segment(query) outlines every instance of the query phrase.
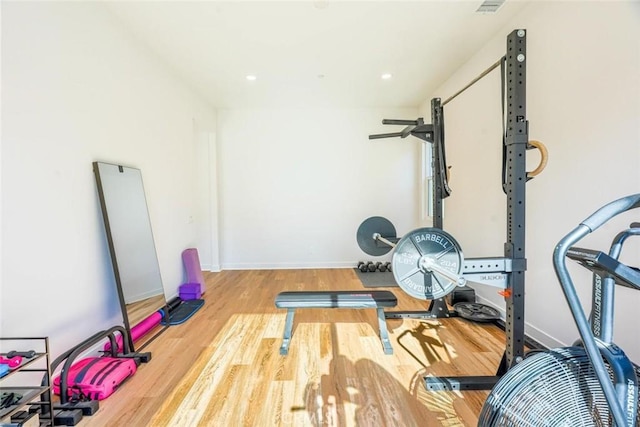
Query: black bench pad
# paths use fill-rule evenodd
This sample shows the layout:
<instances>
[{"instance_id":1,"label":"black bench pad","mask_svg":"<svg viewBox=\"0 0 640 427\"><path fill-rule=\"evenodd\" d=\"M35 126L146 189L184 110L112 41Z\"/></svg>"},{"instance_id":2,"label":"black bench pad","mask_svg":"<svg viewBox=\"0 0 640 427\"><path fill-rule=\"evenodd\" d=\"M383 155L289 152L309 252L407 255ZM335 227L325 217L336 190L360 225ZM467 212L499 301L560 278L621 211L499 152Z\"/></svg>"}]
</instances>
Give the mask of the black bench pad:
<instances>
[{"instance_id":1,"label":"black bench pad","mask_svg":"<svg viewBox=\"0 0 640 427\"><path fill-rule=\"evenodd\" d=\"M288 354L289 345L292 339L294 314L296 308L340 308L361 309L376 308L379 327L379 333L385 354L392 354L393 350L391 346L385 320L384 307L396 307L397 299L393 293L388 291L294 291L292 292L283 292L277 295L275 302L276 308L287 308L287 314L283 337L283 342L280 349L280 355Z\"/></svg>"},{"instance_id":2,"label":"black bench pad","mask_svg":"<svg viewBox=\"0 0 640 427\"><path fill-rule=\"evenodd\" d=\"M283 292L277 295L275 302L276 308L346 308L359 309L385 307L393 307L397 306L397 299L393 293L388 291L300 291L298 292Z\"/></svg>"}]
</instances>

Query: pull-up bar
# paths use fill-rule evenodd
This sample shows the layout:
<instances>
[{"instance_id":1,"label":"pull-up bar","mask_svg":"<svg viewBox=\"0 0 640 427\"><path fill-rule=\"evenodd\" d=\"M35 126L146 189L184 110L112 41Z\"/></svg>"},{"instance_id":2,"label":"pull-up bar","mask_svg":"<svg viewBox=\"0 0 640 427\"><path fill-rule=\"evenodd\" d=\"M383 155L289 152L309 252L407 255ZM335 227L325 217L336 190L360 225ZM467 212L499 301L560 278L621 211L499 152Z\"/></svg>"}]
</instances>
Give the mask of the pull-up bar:
<instances>
[{"instance_id":1,"label":"pull-up bar","mask_svg":"<svg viewBox=\"0 0 640 427\"><path fill-rule=\"evenodd\" d=\"M502 64L506 59L506 57L502 57L502 58L492 65L469 83L457 92L442 102L441 106L444 106L476 83L488 74L493 70Z\"/></svg>"},{"instance_id":2,"label":"pull-up bar","mask_svg":"<svg viewBox=\"0 0 640 427\"><path fill-rule=\"evenodd\" d=\"M433 125L425 124L423 118L419 118L416 120L390 119L382 119L382 125L405 125L406 127L400 132L388 133L369 135L369 140L399 137L403 138L412 135L427 142L433 142L434 136L434 129ZM448 103L461 94L507 60L505 55L461 89L441 103L442 108Z\"/></svg>"}]
</instances>

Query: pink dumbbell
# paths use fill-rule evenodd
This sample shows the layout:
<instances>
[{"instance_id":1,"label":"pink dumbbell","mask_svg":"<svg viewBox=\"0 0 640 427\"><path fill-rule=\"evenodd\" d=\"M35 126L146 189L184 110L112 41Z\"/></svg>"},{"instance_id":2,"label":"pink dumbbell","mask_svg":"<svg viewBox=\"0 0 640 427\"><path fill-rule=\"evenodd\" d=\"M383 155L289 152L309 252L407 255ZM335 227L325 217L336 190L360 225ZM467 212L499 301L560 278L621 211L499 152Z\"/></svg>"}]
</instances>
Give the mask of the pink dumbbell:
<instances>
[{"instance_id":1,"label":"pink dumbbell","mask_svg":"<svg viewBox=\"0 0 640 427\"><path fill-rule=\"evenodd\" d=\"M12 369L18 367L22 362L22 356L14 356L10 358L6 358L2 356L0 356L0 364L6 364Z\"/></svg>"}]
</instances>

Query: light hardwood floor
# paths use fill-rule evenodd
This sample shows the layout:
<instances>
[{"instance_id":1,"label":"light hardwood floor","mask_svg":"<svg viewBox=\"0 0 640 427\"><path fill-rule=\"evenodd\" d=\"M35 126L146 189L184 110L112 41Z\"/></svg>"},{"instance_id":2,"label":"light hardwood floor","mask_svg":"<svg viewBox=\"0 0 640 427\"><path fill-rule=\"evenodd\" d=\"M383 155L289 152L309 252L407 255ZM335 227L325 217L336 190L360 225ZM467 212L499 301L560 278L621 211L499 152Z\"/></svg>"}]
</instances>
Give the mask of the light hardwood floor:
<instances>
[{"instance_id":1,"label":"light hardwood floor","mask_svg":"<svg viewBox=\"0 0 640 427\"><path fill-rule=\"evenodd\" d=\"M140 366L137 373L112 396L102 402L97 414L83 419L79 426L431 426L475 426L487 391L457 393L424 391L422 375L494 375L504 350L504 333L494 325L472 323L461 319L410 320L386 320L395 354L386 356L379 341L376 310L320 309L297 310L289 356L279 355L286 310L275 309L274 299L279 292L287 290L363 290L360 282L352 269L313 270L228 271L206 274L205 306L186 323L171 327L143 350L152 352L152 361ZM408 296L398 288L380 288L392 290L399 300L397 310L422 310L427 305Z\"/></svg>"}]
</instances>

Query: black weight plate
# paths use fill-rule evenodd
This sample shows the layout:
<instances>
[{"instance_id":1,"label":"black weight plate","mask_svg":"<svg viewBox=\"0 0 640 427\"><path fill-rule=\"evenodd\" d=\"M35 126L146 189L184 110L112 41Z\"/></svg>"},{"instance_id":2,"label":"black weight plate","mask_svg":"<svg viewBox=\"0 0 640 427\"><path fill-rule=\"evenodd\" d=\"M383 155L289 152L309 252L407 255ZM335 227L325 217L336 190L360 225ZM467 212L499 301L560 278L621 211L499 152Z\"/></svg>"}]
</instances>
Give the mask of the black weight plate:
<instances>
[{"instance_id":1,"label":"black weight plate","mask_svg":"<svg viewBox=\"0 0 640 427\"><path fill-rule=\"evenodd\" d=\"M386 254L393 248L378 242L372 237L377 233L381 236L387 239L391 239L396 237L396 230L392 223L384 217L375 216L367 219L360 225L357 231L357 242L362 251L373 256L381 256Z\"/></svg>"},{"instance_id":2,"label":"black weight plate","mask_svg":"<svg viewBox=\"0 0 640 427\"><path fill-rule=\"evenodd\" d=\"M454 307L459 316L465 319L477 322L488 322L500 319L500 312L492 307L490 306L478 303L461 302L455 304Z\"/></svg>"},{"instance_id":3,"label":"black weight plate","mask_svg":"<svg viewBox=\"0 0 640 427\"><path fill-rule=\"evenodd\" d=\"M399 241L395 249L392 260L392 270L396 281L403 291L415 298L425 300L432 300L444 297L456 287L456 283L439 273L426 270L423 266L423 261L428 258L436 262L440 267L459 275L462 268L464 259L461 248L452 236L437 228L421 228L410 232Z\"/></svg>"}]
</instances>

